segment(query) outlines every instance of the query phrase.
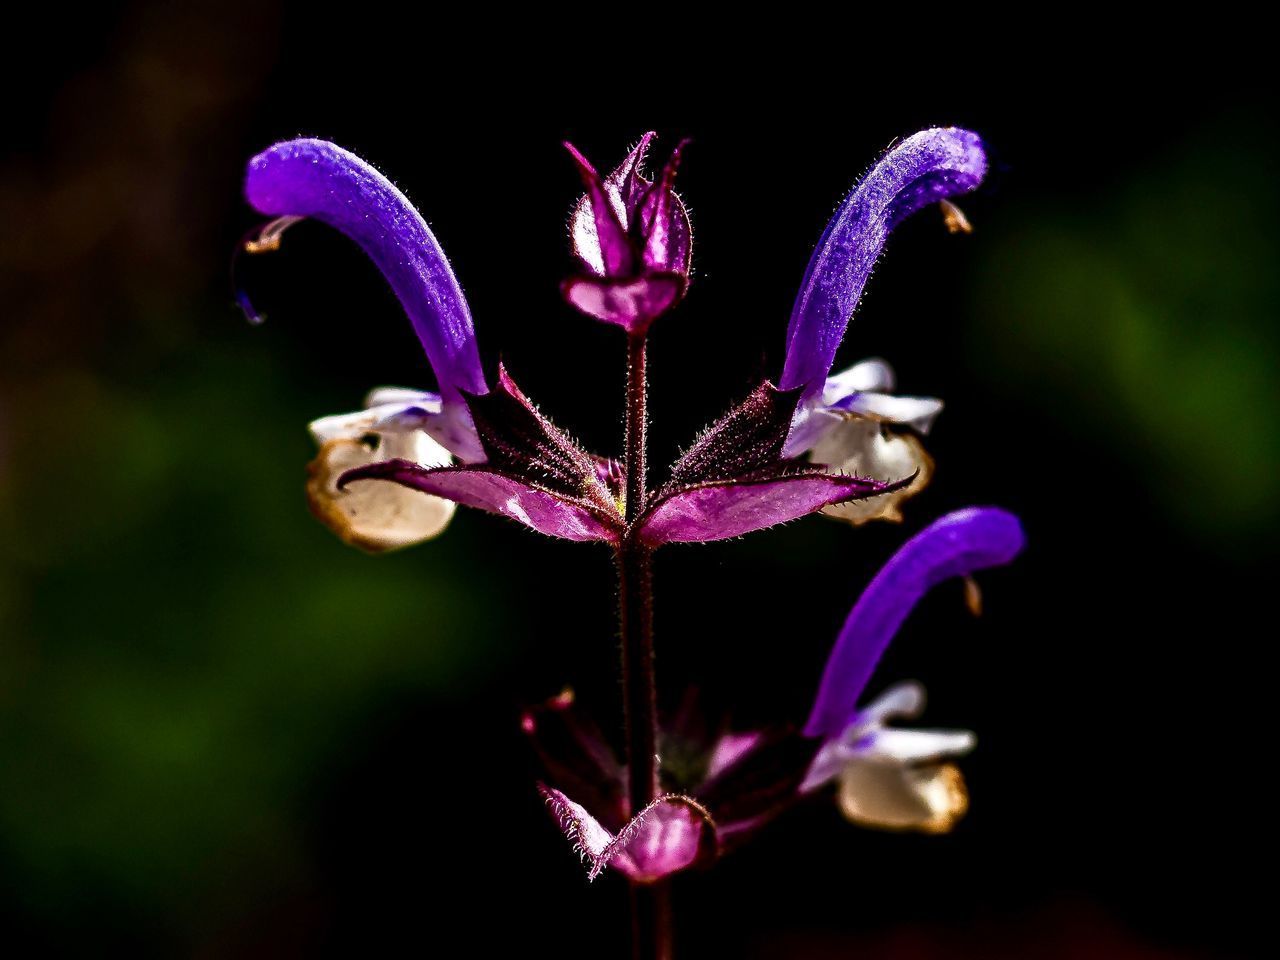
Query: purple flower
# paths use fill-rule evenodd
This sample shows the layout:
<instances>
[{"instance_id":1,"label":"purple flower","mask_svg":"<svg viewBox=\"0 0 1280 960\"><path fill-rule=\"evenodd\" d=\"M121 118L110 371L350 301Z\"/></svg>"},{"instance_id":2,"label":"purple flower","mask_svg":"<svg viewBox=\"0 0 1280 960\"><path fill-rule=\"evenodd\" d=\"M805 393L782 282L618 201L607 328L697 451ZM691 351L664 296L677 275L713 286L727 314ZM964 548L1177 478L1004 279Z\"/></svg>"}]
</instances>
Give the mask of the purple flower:
<instances>
[{"instance_id":1,"label":"purple flower","mask_svg":"<svg viewBox=\"0 0 1280 960\"><path fill-rule=\"evenodd\" d=\"M573 211L570 228L574 252L587 273L565 280L561 290L567 302L591 317L623 327L632 334L644 334L654 319L671 308L684 296L689 280L691 260L691 233L686 208L672 187L684 142L678 144L655 181L646 180L641 173L646 153L654 134L647 132L618 168L603 179L575 146L565 145L578 167L587 191Z\"/></svg>"},{"instance_id":2,"label":"purple flower","mask_svg":"<svg viewBox=\"0 0 1280 960\"><path fill-rule=\"evenodd\" d=\"M837 780L841 808L851 820L867 827L944 832L962 815L968 802L961 775L946 759L972 750L974 736L966 731L904 729L887 725L890 719L915 717L923 710L923 689L914 683L896 685L861 709L857 705L881 655L915 605L937 583L1010 562L1025 544L1019 520L1004 510L987 507L951 512L911 539L886 563L855 604L834 644L808 721L802 732L791 729L707 735L690 732L689 721L668 725L664 754L701 757L691 764L664 763L661 773L669 793L653 808L633 818L625 808L626 772L598 732L573 712L571 696L563 695L523 721L556 788L542 788L563 829L588 862L592 878L611 864L634 879L649 880L712 859L800 799Z\"/></svg>"},{"instance_id":3,"label":"purple flower","mask_svg":"<svg viewBox=\"0 0 1280 960\"><path fill-rule=\"evenodd\" d=\"M1011 561L1025 545L1021 525L1013 515L995 508L971 508L946 515L906 543L878 573L849 614L831 653L804 734L824 739L800 789L805 793L838 779L841 809L853 821L884 828L945 832L967 808L967 797L959 770L943 760L972 750L974 738L968 731L910 730L887 727L887 719L916 717L924 708L924 690L917 684L896 685L863 709L856 706L883 652L919 599L940 581Z\"/></svg>"},{"instance_id":4,"label":"purple flower","mask_svg":"<svg viewBox=\"0 0 1280 960\"><path fill-rule=\"evenodd\" d=\"M932 471L932 462L917 438L903 427L924 435L943 404L931 398L893 396L894 372L883 360L865 361L831 377L828 373L866 282L892 228L910 214L930 204L942 202L948 225L955 222L956 208L945 199L976 189L986 173L985 151L977 134L956 128L932 128L908 137L890 150L848 194L831 219L811 259L794 306L787 337L787 351L780 387L800 389L803 393L785 449L786 456L808 455L813 463L886 481L914 475L914 481L886 497L825 509L827 514L858 523L877 518L900 520L899 502L924 488Z\"/></svg>"},{"instance_id":5,"label":"purple flower","mask_svg":"<svg viewBox=\"0 0 1280 960\"><path fill-rule=\"evenodd\" d=\"M379 172L355 155L331 143L314 139L298 139L279 143L251 159L245 179L245 193L250 204L262 214L275 217L304 217L316 219L342 232L360 245L387 278L409 317L438 380L441 402L437 411L423 419L427 430L447 449L464 462L476 461L482 453L461 394L484 394L487 390L468 304L448 262L428 225L406 197Z\"/></svg>"},{"instance_id":6,"label":"purple flower","mask_svg":"<svg viewBox=\"0 0 1280 960\"><path fill-rule=\"evenodd\" d=\"M986 157L978 135L958 128L932 128L917 133L894 146L849 193L828 224L809 263L794 306L787 336L787 356L779 385L782 389L803 388L806 399L820 395L837 351L866 282L892 228L908 216L926 206L977 188L986 173Z\"/></svg>"}]
</instances>

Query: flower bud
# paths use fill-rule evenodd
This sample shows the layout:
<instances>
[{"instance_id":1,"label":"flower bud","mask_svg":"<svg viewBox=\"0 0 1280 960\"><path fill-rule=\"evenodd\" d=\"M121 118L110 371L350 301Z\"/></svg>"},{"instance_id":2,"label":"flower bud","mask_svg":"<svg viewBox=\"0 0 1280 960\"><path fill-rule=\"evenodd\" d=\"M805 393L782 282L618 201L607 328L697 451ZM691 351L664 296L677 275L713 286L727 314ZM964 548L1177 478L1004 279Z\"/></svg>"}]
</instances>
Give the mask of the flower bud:
<instances>
[{"instance_id":1,"label":"flower bud","mask_svg":"<svg viewBox=\"0 0 1280 960\"><path fill-rule=\"evenodd\" d=\"M570 226L574 252L586 272L568 279L561 285L564 298L578 310L603 322L617 324L633 334L643 335L654 319L674 306L684 295L689 281L691 258L691 233L686 208L672 187L685 140L678 144L656 180L649 181L639 172L653 134L648 132L618 168L604 178L571 144L565 144L578 167L586 188L573 213Z\"/></svg>"}]
</instances>

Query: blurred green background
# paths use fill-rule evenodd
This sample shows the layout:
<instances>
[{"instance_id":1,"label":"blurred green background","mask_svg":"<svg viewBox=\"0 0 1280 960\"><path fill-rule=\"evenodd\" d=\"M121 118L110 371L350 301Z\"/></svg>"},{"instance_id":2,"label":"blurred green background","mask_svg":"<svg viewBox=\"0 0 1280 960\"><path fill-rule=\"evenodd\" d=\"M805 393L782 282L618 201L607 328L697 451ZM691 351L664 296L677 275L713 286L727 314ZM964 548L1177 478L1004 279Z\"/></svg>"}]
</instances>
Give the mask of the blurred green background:
<instances>
[{"instance_id":1,"label":"blurred green background","mask_svg":"<svg viewBox=\"0 0 1280 960\"><path fill-rule=\"evenodd\" d=\"M930 123L959 122L984 132L997 158L989 185L965 207L978 232L951 239L932 221L904 225L871 287L842 358L885 354L907 389L949 401L932 446L942 470L902 527L853 532L822 520L662 560L658 641L668 699L693 681L749 723L801 718L831 636L861 585L907 533L955 505L996 501L1024 515L1033 545L1016 571L991 577L988 618L970 624L951 595L928 601L879 676L927 679L934 722L978 728L973 815L946 840L859 835L825 808L798 814L713 873L684 881L682 933L692 956L1238 956L1259 948L1261 892L1236 869L1270 819L1252 778L1259 771L1266 576L1279 515L1276 120L1254 87L1185 79L1142 88L1095 76L1109 96L1047 84L1052 65L1010 67L970 86L919 79L866 96L743 54L732 81L698 61L695 39L646 66L681 71L679 97L605 84L565 49L479 46L428 67L315 22L304 7L230 4L203 11L142 4L91 14L56 49L15 68L0 201L0 914L15 943L40 953L242 956L423 950L446 935L528 955L605 956L623 918L621 884L587 886L539 806L514 721L521 707L572 682L603 718L614 709L611 571L605 551L543 541L493 518L461 513L440 541L376 560L346 549L308 516L301 491L309 418L352 408L374 383L429 385L429 372L380 277L342 238L305 226L247 273L268 325L251 330L232 309L225 263L252 219L237 193L244 160L275 138L326 135L370 157L420 204L451 256L471 300L487 359L501 355L554 417L603 453L619 444L620 343L557 303L554 284L569 267L561 230L577 185L557 141L571 135L604 164L647 127L695 138L684 180L699 247L694 292L654 345L655 451L660 462L779 361L789 301L827 212L889 139Z\"/></svg>"}]
</instances>

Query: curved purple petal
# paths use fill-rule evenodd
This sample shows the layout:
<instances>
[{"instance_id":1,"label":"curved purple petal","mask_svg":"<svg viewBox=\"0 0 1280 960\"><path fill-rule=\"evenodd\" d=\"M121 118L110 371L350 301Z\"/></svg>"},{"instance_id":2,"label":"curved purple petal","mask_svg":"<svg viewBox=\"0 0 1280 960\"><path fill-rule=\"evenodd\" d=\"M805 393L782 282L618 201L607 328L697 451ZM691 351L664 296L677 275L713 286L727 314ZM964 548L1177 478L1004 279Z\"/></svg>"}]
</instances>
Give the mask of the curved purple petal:
<instances>
[{"instance_id":1,"label":"curved purple petal","mask_svg":"<svg viewBox=\"0 0 1280 960\"><path fill-rule=\"evenodd\" d=\"M639 535L644 542L653 546L677 542L707 542L735 537L802 517L829 505L889 492L911 479L889 484L865 478L824 474L808 474L761 480L737 480L702 484L684 489L657 502L641 522Z\"/></svg>"},{"instance_id":2,"label":"curved purple petal","mask_svg":"<svg viewBox=\"0 0 1280 960\"><path fill-rule=\"evenodd\" d=\"M783 390L804 387L808 396L821 390L866 282L892 228L905 217L928 204L976 189L986 172L986 157L978 135L959 128L930 128L907 138L890 150L846 197L829 223L809 263L793 310L787 336L787 355L779 386Z\"/></svg>"},{"instance_id":3,"label":"curved purple petal","mask_svg":"<svg viewBox=\"0 0 1280 960\"><path fill-rule=\"evenodd\" d=\"M511 518L543 534L573 541L617 541L620 535L618 527L596 507L537 488L497 470L480 467L427 468L407 460L390 460L349 471L340 479L339 487L362 480L384 480L454 501L460 504Z\"/></svg>"},{"instance_id":4,"label":"curved purple petal","mask_svg":"<svg viewBox=\"0 0 1280 960\"><path fill-rule=\"evenodd\" d=\"M838 736L856 713L856 703L880 658L909 613L928 590L945 579L1008 563L1020 552L1025 542L1020 522L1014 515L994 507L974 507L947 514L907 542L880 570L853 607L842 628L827 663L811 715L803 733L808 737Z\"/></svg>"},{"instance_id":5,"label":"curved purple petal","mask_svg":"<svg viewBox=\"0 0 1280 960\"><path fill-rule=\"evenodd\" d=\"M426 222L406 197L378 171L357 156L329 142L316 139L298 139L278 143L254 157L247 166L245 196L253 207L267 216L298 215L320 220L356 241L387 278L408 315L432 365L446 400L459 400L459 389L478 395L487 391L468 304L445 256Z\"/></svg>"}]
</instances>

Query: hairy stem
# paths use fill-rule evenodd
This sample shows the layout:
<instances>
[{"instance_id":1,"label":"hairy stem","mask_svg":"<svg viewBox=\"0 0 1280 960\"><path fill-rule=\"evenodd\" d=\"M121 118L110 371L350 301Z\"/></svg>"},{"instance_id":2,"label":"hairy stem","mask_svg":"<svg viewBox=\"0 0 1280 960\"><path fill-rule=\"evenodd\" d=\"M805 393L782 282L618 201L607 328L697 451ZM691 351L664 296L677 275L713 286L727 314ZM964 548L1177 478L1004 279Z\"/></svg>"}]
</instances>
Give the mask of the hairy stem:
<instances>
[{"instance_id":1,"label":"hairy stem","mask_svg":"<svg viewBox=\"0 0 1280 960\"><path fill-rule=\"evenodd\" d=\"M630 525L642 509L646 495L647 391L646 356L646 340L644 336L632 334L628 340L624 467L625 471L625 520Z\"/></svg>"},{"instance_id":2,"label":"hairy stem","mask_svg":"<svg viewBox=\"0 0 1280 960\"><path fill-rule=\"evenodd\" d=\"M626 750L629 775L629 805L633 816L659 795L659 773L657 753L658 725L653 651L651 550L628 534L618 548L617 559L620 588L620 614ZM625 453L625 518L630 525L640 513L647 495L645 472L647 417L646 347L644 337L632 335L628 343ZM670 892L666 883L632 885L633 960L668 960L671 956Z\"/></svg>"},{"instance_id":3,"label":"hairy stem","mask_svg":"<svg viewBox=\"0 0 1280 960\"><path fill-rule=\"evenodd\" d=\"M623 669L624 679L623 689L629 787L630 812L633 816L658 796L657 727L653 655L651 554L642 545L623 543L618 552Z\"/></svg>"}]
</instances>

